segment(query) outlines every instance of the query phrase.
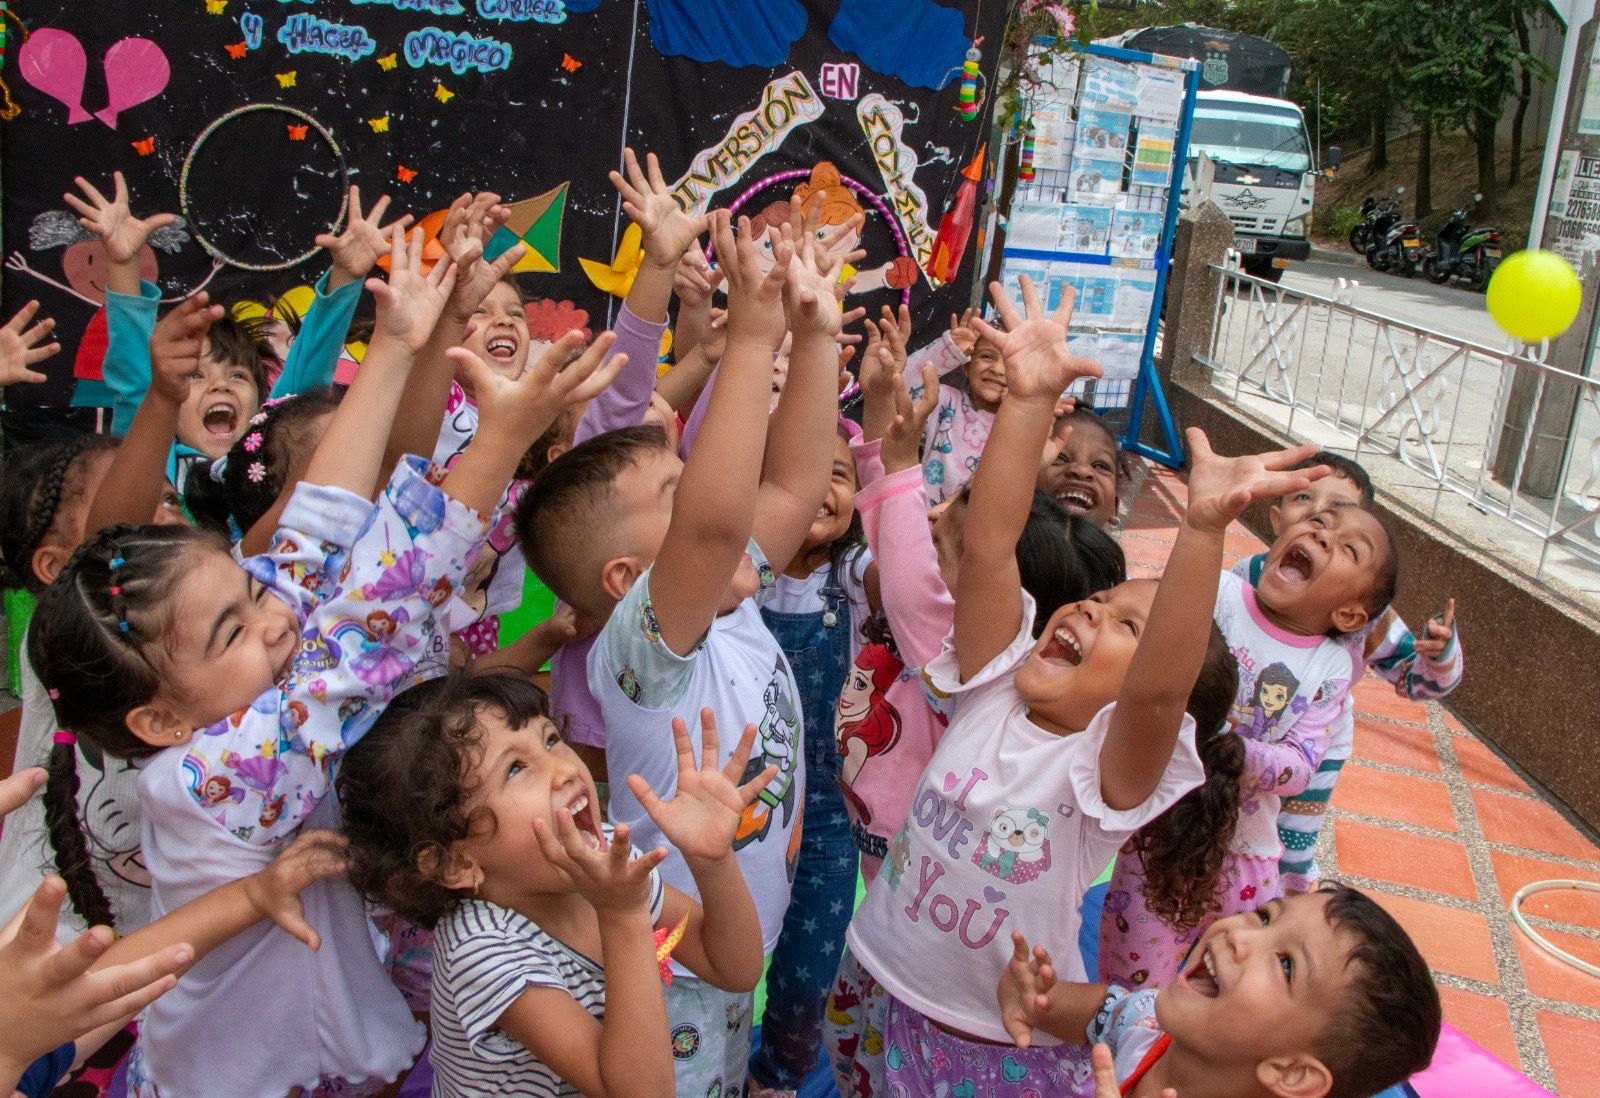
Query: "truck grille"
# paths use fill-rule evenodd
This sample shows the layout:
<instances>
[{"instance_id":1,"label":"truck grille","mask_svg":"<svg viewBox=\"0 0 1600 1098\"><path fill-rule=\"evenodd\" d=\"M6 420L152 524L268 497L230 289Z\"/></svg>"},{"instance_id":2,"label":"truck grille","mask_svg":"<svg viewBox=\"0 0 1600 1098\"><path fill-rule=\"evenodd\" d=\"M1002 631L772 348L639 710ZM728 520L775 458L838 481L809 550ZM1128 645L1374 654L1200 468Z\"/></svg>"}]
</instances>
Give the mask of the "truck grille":
<instances>
[{"instance_id":1,"label":"truck grille","mask_svg":"<svg viewBox=\"0 0 1600 1098\"><path fill-rule=\"evenodd\" d=\"M1282 222L1280 218L1270 217L1263 217L1254 215L1230 213L1229 216L1236 229L1242 231L1269 234L1274 234L1280 232Z\"/></svg>"}]
</instances>

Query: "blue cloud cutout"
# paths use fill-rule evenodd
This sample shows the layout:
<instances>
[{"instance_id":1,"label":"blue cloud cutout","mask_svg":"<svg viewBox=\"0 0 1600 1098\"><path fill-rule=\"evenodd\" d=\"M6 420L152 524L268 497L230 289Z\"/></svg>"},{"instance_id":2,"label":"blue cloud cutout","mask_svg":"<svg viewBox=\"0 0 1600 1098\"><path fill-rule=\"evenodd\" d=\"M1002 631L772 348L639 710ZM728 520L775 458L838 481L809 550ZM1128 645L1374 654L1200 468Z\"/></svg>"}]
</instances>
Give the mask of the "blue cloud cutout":
<instances>
[{"instance_id":1,"label":"blue cloud cutout","mask_svg":"<svg viewBox=\"0 0 1600 1098\"><path fill-rule=\"evenodd\" d=\"M829 28L829 37L836 46L857 55L868 68L877 73L896 76L908 85L939 89L959 70L970 44L961 11L926 0L841 0L840 8Z\"/></svg>"},{"instance_id":2,"label":"blue cloud cutout","mask_svg":"<svg viewBox=\"0 0 1600 1098\"><path fill-rule=\"evenodd\" d=\"M809 19L806 10L798 0L646 0L650 16L650 36L657 50L665 56L682 56L704 62L721 62L734 67L777 67L787 62L790 46L804 34Z\"/></svg>"}]
</instances>

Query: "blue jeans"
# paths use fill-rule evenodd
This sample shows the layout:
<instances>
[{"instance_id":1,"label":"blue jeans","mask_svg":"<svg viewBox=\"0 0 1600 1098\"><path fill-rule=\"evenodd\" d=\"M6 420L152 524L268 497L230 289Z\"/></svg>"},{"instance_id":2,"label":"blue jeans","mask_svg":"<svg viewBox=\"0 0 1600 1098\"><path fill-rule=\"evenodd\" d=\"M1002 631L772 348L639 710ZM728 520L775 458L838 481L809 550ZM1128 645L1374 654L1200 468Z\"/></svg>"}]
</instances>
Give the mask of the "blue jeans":
<instances>
[{"instance_id":1,"label":"blue jeans","mask_svg":"<svg viewBox=\"0 0 1600 1098\"><path fill-rule=\"evenodd\" d=\"M858 867L857 853L838 780L841 761L832 734L833 715L850 660L850 607L838 605L834 627L823 626L823 614L787 614L763 610L764 618L790 660L801 695L805 732L807 791L801 843L790 902L769 969L760 1047L750 1060L751 1082L781 1089L795 1089L819 1062L823 1006L845 946L845 931L852 916Z\"/></svg>"}]
</instances>

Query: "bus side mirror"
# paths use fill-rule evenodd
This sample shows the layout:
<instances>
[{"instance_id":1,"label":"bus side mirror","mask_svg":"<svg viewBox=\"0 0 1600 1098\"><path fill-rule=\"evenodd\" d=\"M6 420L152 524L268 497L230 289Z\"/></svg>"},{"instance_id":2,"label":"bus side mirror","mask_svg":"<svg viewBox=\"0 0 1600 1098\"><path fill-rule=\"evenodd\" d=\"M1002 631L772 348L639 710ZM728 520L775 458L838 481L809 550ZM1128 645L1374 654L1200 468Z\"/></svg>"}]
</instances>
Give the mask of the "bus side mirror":
<instances>
[{"instance_id":1,"label":"bus side mirror","mask_svg":"<svg viewBox=\"0 0 1600 1098\"><path fill-rule=\"evenodd\" d=\"M1326 169L1330 174L1337 171L1340 166L1342 159L1342 148L1338 146L1330 146L1325 151Z\"/></svg>"}]
</instances>

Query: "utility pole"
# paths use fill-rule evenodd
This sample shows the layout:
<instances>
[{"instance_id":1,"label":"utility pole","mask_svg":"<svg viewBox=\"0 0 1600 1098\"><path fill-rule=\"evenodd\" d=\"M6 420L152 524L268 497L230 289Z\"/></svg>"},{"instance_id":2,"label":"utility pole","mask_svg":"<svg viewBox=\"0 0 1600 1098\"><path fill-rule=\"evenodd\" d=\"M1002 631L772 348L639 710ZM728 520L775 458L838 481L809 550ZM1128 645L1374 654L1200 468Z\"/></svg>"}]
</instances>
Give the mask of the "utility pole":
<instances>
[{"instance_id":1,"label":"utility pole","mask_svg":"<svg viewBox=\"0 0 1600 1098\"><path fill-rule=\"evenodd\" d=\"M1591 202L1566 201L1580 193L1600 193L1600 54L1597 50L1595 0L1551 0L1551 6L1566 25L1566 37L1555 91L1528 243L1529 248L1544 246L1563 254L1578 270L1583 281L1582 302L1574 325L1550 343L1547 363L1570 373L1588 375L1592 367L1600 286L1600 213ZM1579 394L1575 385L1545 382L1542 393L1537 379L1525 371L1511 386L1491 473L1502 484L1518 483L1522 492L1540 498L1557 498L1575 425ZM1564 178L1557 180L1558 166L1564 166Z\"/></svg>"}]
</instances>

